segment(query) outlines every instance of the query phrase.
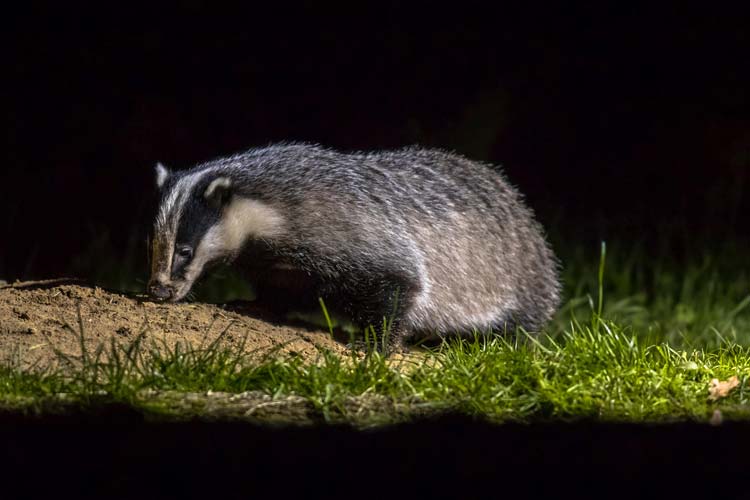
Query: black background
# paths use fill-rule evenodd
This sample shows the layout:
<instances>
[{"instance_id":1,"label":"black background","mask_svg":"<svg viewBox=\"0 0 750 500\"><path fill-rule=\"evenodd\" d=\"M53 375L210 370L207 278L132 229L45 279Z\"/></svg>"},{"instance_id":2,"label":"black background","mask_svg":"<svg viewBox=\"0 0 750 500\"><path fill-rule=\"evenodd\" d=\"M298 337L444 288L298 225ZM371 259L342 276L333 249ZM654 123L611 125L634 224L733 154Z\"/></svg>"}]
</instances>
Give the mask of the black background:
<instances>
[{"instance_id":1,"label":"black background","mask_svg":"<svg viewBox=\"0 0 750 500\"><path fill-rule=\"evenodd\" d=\"M750 167L750 44L747 12L702 4L639 8L630 3L512 6L498 4L495 10L479 10L467 3L443 10L428 2L404 7L386 2L356 7L326 6L319 3L216 7L210 2L195 1L141 9L129 3L99 10L37 4L23 12L7 12L3 34L3 118L0 276L6 279L52 277L71 272L87 274L97 262L75 267L75 257L96 261L97 250L116 260L134 252L145 261L145 239L154 206L153 166L158 160L176 168L279 140L311 141L342 150L391 148L416 143L456 150L470 157L502 164L511 181L520 187L557 244L593 246L599 238L647 238L678 229L694 234L715 234L740 240L747 234L746 172Z\"/></svg>"},{"instance_id":2,"label":"black background","mask_svg":"<svg viewBox=\"0 0 750 500\"><path fill-rule=\"evenodd\" d=\"M139 416L116 408L112 414L59 417L43 420L0 416L0 462L3 466L3 491L10 498L45 498L63 495L79 498L435 498L747 498L745 454L750 443L750 427L742 424L725 424L719 427L693 423L657 425L578 422L494 425L464 417L446 417L377 429L361 430L332 425L308 427L273 427L239 423L144 423Z\"/></svg>"}]
</instances>

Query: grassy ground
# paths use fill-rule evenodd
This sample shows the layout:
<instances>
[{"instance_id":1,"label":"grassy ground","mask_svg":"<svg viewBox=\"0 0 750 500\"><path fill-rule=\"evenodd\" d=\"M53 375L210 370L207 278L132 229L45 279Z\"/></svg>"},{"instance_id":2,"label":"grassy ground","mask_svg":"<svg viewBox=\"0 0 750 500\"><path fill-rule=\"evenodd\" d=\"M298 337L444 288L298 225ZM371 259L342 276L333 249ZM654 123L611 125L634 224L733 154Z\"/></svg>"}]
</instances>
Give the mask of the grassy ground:
<instances>
[{"instance_id":1,"label":"grassy ground","mask_svg":"<svg viewBox=\"0 0 750 500\"><path fill-rule=\"evenodd\" d=\"M310 365L294 359L249 359L218 341L206 348L186 351L178 346L162 346L158 350L139 338L127 344L108 344L77 359L66 359L75 369L22 371L12 366L0 367L0 405L13 411L40 413L84 409L110 403L124 404L154 418L248 419L269 422L344 422L367 427L446 412L456 412L496 421L564 420L586 418L611 421L650 421L742 419L750 417L749 393L750 361L750 280L746 270L728 264L742 262L730 249L683 261L646 259L644 251L628 247L627 253L610 246L605 256L573 255L567 259L564 274L567 298L563 308L541 337L532 337L521 332L513 339L480 336L471 341L451 341L413 358L392 363L375 352L345 359L321 351L319 363ZM709 388L737 376L735 387L719 385L710 399Z\"/></svg>"}]
</instances>

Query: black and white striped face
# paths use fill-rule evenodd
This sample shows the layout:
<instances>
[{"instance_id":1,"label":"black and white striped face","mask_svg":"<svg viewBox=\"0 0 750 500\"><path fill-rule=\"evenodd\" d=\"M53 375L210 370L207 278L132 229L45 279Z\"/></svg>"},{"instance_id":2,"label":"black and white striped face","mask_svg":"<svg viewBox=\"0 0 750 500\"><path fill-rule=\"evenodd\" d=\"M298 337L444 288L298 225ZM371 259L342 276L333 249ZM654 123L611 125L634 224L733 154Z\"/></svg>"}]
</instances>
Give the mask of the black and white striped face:
<instances>
[{"instance_id":1,"label":"black and white striped face","mask_svg":"<svg viewBox=\"0 0 750 500\"><path fill-rule=\"evenodd\" d=\"M161 199L153 230L151 254L151 275L148 286L148 293L154 298L160 300L178 301L186 296L197 279L213 264L231 261L241 250L248 238L272 238L282 231L282 219L278 212L262 202L241 196L229 177L210 170L200 170L183 173L172 173L160 164L156 165L156 181L161 193Z\"/></svg>"}]
</instances>

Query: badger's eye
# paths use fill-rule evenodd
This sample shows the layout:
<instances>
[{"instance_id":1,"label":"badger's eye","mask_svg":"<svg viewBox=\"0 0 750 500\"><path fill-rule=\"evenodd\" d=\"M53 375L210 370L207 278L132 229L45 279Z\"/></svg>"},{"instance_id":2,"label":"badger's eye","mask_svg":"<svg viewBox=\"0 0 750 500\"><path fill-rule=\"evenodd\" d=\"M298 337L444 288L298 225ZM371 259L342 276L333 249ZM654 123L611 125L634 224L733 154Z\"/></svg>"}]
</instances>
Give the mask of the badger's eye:
<instances>
[{"instance_id":1,"label":"badger's eye","mask_svg":"<svg viewBox=\"0 0 750 500\"><path fill-rule=\"evenodd\" d=\"M182 247L178 247L176 252L179 257L186 259L188 259L192 257L193 252L191 248L187 246L180 246Z\"/></svg>"}]
</instances>

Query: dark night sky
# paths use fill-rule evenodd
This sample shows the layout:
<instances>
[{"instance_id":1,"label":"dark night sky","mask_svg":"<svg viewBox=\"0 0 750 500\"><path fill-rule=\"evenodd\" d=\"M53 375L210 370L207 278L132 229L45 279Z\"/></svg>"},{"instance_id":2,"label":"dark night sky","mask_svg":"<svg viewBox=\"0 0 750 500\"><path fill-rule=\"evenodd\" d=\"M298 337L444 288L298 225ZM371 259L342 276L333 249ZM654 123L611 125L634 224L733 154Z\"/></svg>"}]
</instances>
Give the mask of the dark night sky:
<instances>
[{"instance_id":1,"label":"dark night sky","mask_svg":"<svg viewBox=\"0 0 750 500\"><path fill-rule=\"evenodd\" d=\"M748 196L742 196L750 166L750 18L741 11L710 11L705 2L697 9L638 9L624 2L620 7L567 7L434 12L433 7L408 10L384 2L367 9L325 9L313 4L268 8L220 9L197 0L159 10L81 11L42 7L8 17L10 27L4 31L2 171L0 278L52 277L70 272L74 256L90 255L94 237L108 241L117 257L128 252L128 240L141 245L152 216L154 163L159 160L175 168L278 140L305 140L340 149L383 149L417 143L453 149L472 157L502 164L511 181L520 187L551 233L569 242L657 234L669 225L683 225L696 231L720 225L739 238L747 233Z\"/></svg>"}]
</instances>

